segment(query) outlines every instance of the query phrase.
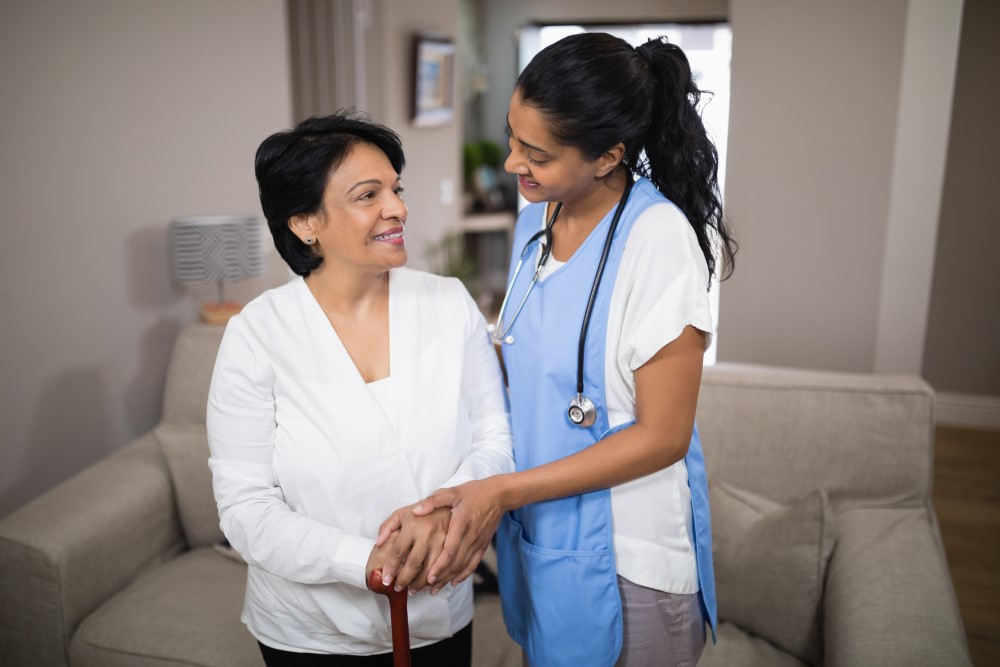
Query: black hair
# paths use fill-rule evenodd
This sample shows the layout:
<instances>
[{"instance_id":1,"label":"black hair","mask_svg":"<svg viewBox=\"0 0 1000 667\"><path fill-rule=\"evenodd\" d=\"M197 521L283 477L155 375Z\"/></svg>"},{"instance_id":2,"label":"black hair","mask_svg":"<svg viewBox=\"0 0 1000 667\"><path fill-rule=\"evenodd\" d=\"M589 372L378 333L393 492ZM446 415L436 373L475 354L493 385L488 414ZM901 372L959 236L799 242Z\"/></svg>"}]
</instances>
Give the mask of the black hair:
<instances>
[{"instance_id":1,"label":"black hair","mask_svg":"<svg viewBox=\"0 0 1000 667\"><path fill-rule=\"evenodd\" d=\"M594 160L620 142L625 145L623 164L634 173L646 177L685 214L696 235L712 276L717 270L712 248L713 240L718 244L723 265L720 278L725 279L731 274L737 245L725 221L718 183L718 153L703 124L698 107L702 92L695 83L686 57L681 49L661 36L635 48L622 39L604 33L584 33L566 37L540 51L520 74L516 86L523 103L538 110L549 122L556 141L579 149L587 160Z\"/></svg>"},{"instance_id":2,"label":"black hair","mask_svg":"<svg viewBox=\"0 0 1000 667\"><path fill-rule=\"evenodd\" d=\"M368 116L343 108L330 116L309 118L292 129L273 134L262 142L256 152L255 169L261 205L278 252L294 273L306 277L322 263L322 258L292 232L287 222L294 216L313 214L320 210L326 184L331 173L336 170L355 145L364 142L379 148L386 156L398 175L403 171L405 160L399 136L389 128L372 122Z\"/></svg>"}]
</instances>

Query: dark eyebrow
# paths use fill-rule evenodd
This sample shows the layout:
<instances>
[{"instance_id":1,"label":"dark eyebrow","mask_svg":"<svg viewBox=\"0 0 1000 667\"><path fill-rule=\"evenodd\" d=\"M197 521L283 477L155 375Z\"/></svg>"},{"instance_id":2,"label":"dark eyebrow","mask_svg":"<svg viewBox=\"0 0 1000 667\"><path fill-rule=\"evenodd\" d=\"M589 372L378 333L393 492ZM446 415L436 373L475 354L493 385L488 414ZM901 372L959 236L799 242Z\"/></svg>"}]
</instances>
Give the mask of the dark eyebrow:
<instances>
[{"instance_id":1,"label":"dark eyebrow","mask_svg":"<svg viewBox=\"0 0 1000 667\"><path fill-rule=\"evenodd\" d=\"M506 117L506 127L510 136L523 146L536 151L550 157L554 154L542 148L526 142L515 136L509 122L509 113Z\"/></svg>"},{"instance_id":2,"label":"dark eyebrow","mask_svg":"<svg viewBox=\"0 0 1000 667\"><path fill-rule=\"evenodd\" d=\"M382 181L379 179L368 179L359 182L350 187L347 192L349 194L356 189L362 186L367 185L381 185ZM398 174L394 184L401 182L401 178Z\"/></svg>"}]
</instances>

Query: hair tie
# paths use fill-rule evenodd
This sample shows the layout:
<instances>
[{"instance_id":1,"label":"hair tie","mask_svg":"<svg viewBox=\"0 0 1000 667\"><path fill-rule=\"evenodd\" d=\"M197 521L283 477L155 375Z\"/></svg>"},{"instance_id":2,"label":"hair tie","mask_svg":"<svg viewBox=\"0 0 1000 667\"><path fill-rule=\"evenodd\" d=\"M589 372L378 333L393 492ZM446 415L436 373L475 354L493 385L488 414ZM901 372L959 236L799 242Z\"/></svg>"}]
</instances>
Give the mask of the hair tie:
<instances>
[{"instance_id":1,"label":"hair tie","mask_svg":"<svg viewBox=\"0 0 1000 667\"><path fill-rule=\"evenodd\" d=\"M639 54L646 62L651 70L652 70L654 66L653 57L650 49L644 49L640 47L635 47L635 52Z\"/></svg>"}]
</instances>

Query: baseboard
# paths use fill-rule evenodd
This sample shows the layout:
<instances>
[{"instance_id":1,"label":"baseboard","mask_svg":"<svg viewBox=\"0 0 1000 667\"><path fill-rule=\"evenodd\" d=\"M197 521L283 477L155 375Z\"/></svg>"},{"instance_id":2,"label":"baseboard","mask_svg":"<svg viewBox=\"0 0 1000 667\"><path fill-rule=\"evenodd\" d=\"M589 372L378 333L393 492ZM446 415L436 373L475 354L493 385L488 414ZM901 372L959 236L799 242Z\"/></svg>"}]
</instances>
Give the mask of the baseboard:
<instances>
[{"instance_id":1,"label":"baseboard","mask_svg":"<svg viewBox=\"0 0 1000 667\"><path fill-rule=\"evenodd\" d=\"M938 392L936 396L935 411L935 419L937 424L970 428L981 428L993 430L1000 430L1000 396L977 395L946 392Z\"/></svg>"}]
</instances>

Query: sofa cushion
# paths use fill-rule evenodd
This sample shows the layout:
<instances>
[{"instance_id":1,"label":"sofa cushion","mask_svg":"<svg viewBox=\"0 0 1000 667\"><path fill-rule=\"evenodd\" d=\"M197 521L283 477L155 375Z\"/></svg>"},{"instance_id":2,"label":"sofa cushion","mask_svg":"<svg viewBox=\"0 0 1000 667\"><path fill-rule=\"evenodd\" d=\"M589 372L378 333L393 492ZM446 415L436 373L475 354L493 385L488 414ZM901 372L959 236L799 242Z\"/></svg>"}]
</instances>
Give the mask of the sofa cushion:
<instances>
[{"instance_id":1,"label":"sofa cushion","mask_svg":"<svg viewBox=\"0 0 1000 667\"><path fill-rule=\"evenodd\" d=\"M822 661L822 604L826 567L833 549L835 536L833 517L825 492L817 491L790 505L784 505L718 480L710 482L710 500L713 518L713 545L719 616L773 643L784 650L813 665Z\"/></svg>"},{"instance_id":2,"label":"sofa cushion","mask_svg":"<svg viewBox=\"0 0 1000 667\"><path fill-rule=\"evenodd\" d=\"M70 647L70 663L75 667L163 667L169 665L253 666L264 665L256 643L240 619L246 582L246 567L209 549L199 549L187 553L140 578L96 610L83 621L73 638Z\"/></svg>"},{"instance_id":3,"label":"sofa cushion","mask_svg":"<svg viewBox=\"0 0 1000 667\"><path fill-rule=\"evenodd\" d=\"M837 515L838 545L830 563L824 601L826 664L835 667L849 667L855 665L932 665L963 666L970 665L961 619L948 573L948 567L932 511L927 507L854 509Z\"/></svg>"},{"instance_id":4,"label":"sofa cushion","mask_svg":"<svg viewBox=\"0 0 1000 667\"><path fill-rule=\"evenodd\" d=\"M208 465L209 451L205 427L186 427L162 423L156 430L172 479L178 511L183 531L189 547L201 547L218 543L224 539L219 524L219 516L212 489L212 476Z\"/></svg>"},{"instance_id":5,"label":"sofa cushion","mask_svg":"<svg viewBox=\"0 0 1000 667\"><path fill-rule=\"evenodd\" d=\"M783 651L767 641L752 635L731 623L720 621L717 632L717 643L708 642L702 655L697 663L698 667L805 667L805 663L789 653Z\"/></svg>"},{"instance_id":6,"label":"sofa cushion","mask_svg":"<svg viewBox=\"0 0 1000 667\"><path fill-rule=\"evenodd\" d=\"M922 504L929 499L933 465L933 391L920 377L845 373L720 364L704 369L697 414L709 478L719 478L782 502L792 502L822 486L838 510L848 506Z\"/></svg>"}]
</instances>

